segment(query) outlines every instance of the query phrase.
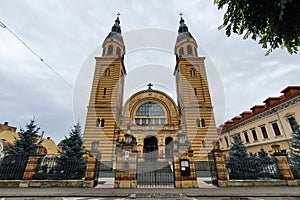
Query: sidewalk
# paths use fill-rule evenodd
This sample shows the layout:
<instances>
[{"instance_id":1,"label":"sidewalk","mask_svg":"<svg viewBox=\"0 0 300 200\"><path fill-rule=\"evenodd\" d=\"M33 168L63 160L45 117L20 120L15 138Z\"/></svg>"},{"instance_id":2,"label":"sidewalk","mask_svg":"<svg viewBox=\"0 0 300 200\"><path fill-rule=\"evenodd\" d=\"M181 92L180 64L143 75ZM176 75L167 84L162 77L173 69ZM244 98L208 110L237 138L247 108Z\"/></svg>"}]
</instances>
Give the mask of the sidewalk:
<instances>
[{"instance_id":1,"label":"sidewalk","mask_svg":"<svg viewBox=\"0 0 300 200\"><path fill-rule=\"evenodd\" d=\"M300 197L300 187L228 187L226 188L198 188L194 189L160 188L150 188L128 189L116 189L94 188L0 188L0 197L110 197L127 198L125 197L134 198L169 198L192 197Z\"/></svg>"}]
</instances>

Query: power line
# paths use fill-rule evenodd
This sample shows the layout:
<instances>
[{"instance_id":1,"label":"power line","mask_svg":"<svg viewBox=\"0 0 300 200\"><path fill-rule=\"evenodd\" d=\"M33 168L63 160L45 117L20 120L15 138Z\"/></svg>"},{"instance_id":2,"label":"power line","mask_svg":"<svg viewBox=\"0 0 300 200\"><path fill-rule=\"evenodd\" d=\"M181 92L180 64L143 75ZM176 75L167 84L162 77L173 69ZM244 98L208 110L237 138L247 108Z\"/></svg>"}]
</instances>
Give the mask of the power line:
<instances>
[{"instance_id":1,"label":"power line","mask_svg":"<svg viewBox=\"0 0 300 200\"><path fill-rule=\"evenodd\" d=\"M1 27L6 29L16 38L27 48L30 52L42 62L57 76L75 92L77 92L70 83L61 76L56 70L41 57L30 47L15 33L10 29L2 22L0 20L0 25ZM85 98L80 92L79 95Z\"/></svg>"}]
</instances>

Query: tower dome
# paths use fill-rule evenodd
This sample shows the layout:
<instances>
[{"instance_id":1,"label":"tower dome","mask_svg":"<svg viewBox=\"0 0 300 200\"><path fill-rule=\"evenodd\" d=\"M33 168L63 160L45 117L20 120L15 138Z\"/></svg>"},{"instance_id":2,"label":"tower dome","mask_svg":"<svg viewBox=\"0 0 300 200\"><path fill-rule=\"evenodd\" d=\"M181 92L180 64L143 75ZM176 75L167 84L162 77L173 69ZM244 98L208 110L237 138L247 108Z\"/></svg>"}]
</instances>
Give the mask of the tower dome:
<instances>
[{"instance_id":1,"label":"tower dome","mask_svg":"<svg viewBox=\"0 0 300 200\"><path fill-rule=\"evenodd\" d=\"M179 57L193 57L197 56L197 43L190 32L189 31L187 26L182 16L184 14L180 13L180 19L179 24L178 34L175 47L175 54Z\"/></svg>"},{"instance_id":2,"label":"tower dome","mask_svg":"<svg viewBox=\"0 0 300 200\"><path fill-rule=\"evenodd\" d=\"M120 19L119 18L120 14L118 13L114 24L111 29L111 31L105 39L102 46L103 50L103 56L116 57L122 57L125 53L125 47L122 35L121 36L121 32Z\"/></svg>"}]
</instances>

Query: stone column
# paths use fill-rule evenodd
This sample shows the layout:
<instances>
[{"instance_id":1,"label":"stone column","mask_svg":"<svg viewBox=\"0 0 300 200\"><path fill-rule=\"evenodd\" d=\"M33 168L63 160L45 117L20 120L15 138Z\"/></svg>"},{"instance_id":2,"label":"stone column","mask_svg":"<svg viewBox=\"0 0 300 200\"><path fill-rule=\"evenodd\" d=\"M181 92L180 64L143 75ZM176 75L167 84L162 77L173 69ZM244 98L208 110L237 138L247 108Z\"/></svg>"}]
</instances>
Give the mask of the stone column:
<instances>
[{"instance_id":1,"label":"stone column","mask_svg":"<svg viewBox=\"0 0 300 200\"><path fill-rule=\"evenodd\" d=\"M218 185L220 187L226 187L227 185L228 178L227 177L227 171L225 163L224 156L223 152L219 151L214 151L216 152L213 152L215 159L215 163L217 175Z\"/></svg>"},{"instance_id":2,"label":"stone column","mask_svg":"<svg viewBox=\"0 0 300 200\"><path fill-rule=\"evenodd\" d=\"M114 187L117 188L136 188L137 186L137 180L136 176L137 170L137 153L135 152L131 152L128 151L124 152L119 152L117 155L115 181Z\"/></svg>"},{"instance_id":3,"label":"stone column","mask_svg":"<svg viewBox=\"0 0 300 200\"><path fill-rule=\"evenodd\" d=\"M178 188L198 188L198 186L195 168L193 156L193 154L192 152L189 152L181 154L178 153L174 154L174 161L175 181L175 187ZM184 166L186 161L188 161L189 165L190 173L188 176L182 174L182 171L185 166Z\"/></svg>"},{"instance_id":4,"label":"stone column","mask_svg":"<svg viewBox=\"0 0 300 200\"><path fill-rule=\"evenodd\" d=\"M283 179L286 180L288 186L298 186L297 181L294 180L293 174L291 170L288 162L286 156L282 156L278 155L276 156L274 156L281 175L282 175Z\"/></svg>"},{"instance_id":5,"label":"stone column","mask_svg":"<svg viewBox=\"0 0 300 200\"><path fill-rule=\"evenodd\" d=\"M85 178L83 183L83 187L87 187L91 188L94 187L95 175L97 160L94 156L90 155L89 156L87 162L86 170L85 174Z\"/></svg>"}]
</instances>

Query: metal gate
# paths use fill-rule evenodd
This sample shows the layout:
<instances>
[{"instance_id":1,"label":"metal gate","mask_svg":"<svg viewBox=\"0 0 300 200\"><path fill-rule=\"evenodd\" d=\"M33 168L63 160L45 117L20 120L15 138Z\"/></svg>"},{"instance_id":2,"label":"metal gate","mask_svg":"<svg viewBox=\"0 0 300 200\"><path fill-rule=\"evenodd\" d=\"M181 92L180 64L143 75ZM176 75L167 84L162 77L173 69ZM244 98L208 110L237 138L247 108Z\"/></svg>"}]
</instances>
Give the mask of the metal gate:
<instances>
[{"instance_id":1,"label":"metal gate","mask_svg":"<svg viewBox=\"0 0 300 200\"><path fill-rule=\"evenodd\" d=\"M138 162L137 171L137 181L138 187L174 187L174 181L173 164L171 161L170 163L167 161L163 162L157 161L151 161L150 160L146 161Z\"/></svg>"},{"instance_id":2,"label":"metal gate","mask_svg":"<svg viewBox=\"0 0 300 200\"><path fill-rule=\"evenodd\" d=\"M211 180L213 185L218 186L218 178L216 168L216 162L215 157L213 153L208 153L208 159L210 170L211 176Z\"/></svg>"},{"instance_id":3,"label":"metal gate","mask_svg":"<svg viewBox=\"0 0 300 200\"><path fill-rule=\"evenodd\" d=\"M137 176L137 183L139 187L174 187L174 177L173 173L158 172L154 171L155 172L150 172L138 173Z\"/></svg>"}]
</instances>

